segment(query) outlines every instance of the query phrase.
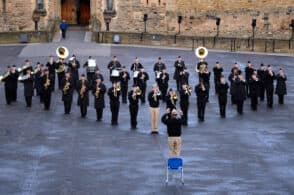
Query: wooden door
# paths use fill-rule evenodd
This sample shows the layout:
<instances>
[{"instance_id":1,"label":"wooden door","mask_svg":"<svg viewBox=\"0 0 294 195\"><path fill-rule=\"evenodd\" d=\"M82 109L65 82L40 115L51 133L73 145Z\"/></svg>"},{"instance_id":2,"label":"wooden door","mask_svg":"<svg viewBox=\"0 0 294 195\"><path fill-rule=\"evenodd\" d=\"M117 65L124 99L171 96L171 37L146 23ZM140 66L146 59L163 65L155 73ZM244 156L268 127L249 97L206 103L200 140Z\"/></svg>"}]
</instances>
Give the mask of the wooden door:
<instances>
[{"instance_id":1,"label":"wooden door","mask_svg":"<svg viewBox=\"0 0 294 195\"><path fill-rule=\"evenodd\" d=\"M80 24L83 25L87 25L89 24L90 14L90 0L80 0Z\"/></svg>"},{"instance_id":2,"label":"wooden door","mask_svg":"<svg viewBox=\"0 0 294 195\"><path fill-rule=\"evenodd\" d=\"M62 0L61 2L62 4L61 9L61 13L62 19L66 20L68 24L77 24L77 13L76 0Z\"/></svg>"}]
</instances>

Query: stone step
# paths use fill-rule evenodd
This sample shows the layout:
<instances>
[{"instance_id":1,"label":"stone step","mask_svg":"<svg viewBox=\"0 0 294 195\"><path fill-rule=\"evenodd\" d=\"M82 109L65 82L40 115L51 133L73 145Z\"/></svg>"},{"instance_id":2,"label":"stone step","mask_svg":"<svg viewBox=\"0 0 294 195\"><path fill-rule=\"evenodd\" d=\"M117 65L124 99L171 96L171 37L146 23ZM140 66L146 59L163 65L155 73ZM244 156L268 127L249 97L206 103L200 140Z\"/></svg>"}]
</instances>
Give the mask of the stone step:
<instances>
[{"instance_id":1,"label":"stone step","mask_svg":"<svg viewBox=\"0 0 294 195\"><path fill-rule=\"evenodd\" d=\"M92 37L93 33L91 31L87 31L85 34L84 42L92 42Z\"/></svg>"}]
</instances>

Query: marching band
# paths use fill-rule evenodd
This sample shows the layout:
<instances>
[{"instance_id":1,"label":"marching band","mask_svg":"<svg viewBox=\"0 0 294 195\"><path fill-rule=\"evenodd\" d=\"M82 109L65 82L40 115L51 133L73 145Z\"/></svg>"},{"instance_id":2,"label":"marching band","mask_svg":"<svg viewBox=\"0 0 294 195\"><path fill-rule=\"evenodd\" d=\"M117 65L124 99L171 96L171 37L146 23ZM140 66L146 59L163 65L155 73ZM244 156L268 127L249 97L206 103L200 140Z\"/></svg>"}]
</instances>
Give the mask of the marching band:
<instances>
[{"instance_id":1,"label":"marching band","mask_svg":"<svg viewBox=\"0 0 294 195\"><path fill-rule=\"evenodd\" d=\"M26 60L24 65L18 70L15 65L7 67L6 71L0 78L0 82L4 83L6 103L8 105L17 100L17 95L18 81L22 82L24 86L24 95L27 107L31 107L35 89L40 98L40 102L44 104L44 110L50 110L52 92L54 91L56 74L58 79L58 86L61 91L64 104L64 114L70 114L74 91L77 91L78 97L77 101L82 118L86 117L89 104L89 93L93 95L97 121L101 121L103 117L103 111L105 107L105 93L110 97L111 125L117 125L120 106L120 95L123 104L129 102L130 124L132 129L137 129L137 119L139 108L139 100L143 105L146 100L147 83L149 79L149 75L145 70L138 57L136 57L134 63L130 66L131 75L126 66L122 66L117 57L113 57L112 61L108 63L109 77L112 85L108 90L103 82L104 78L95 61L90 55L87 61L83 66L88 73L79 75L80 63L73 54L67 64L65 61L69 54L67 48L60 46L56 51L58 58L57 62L54 61L54 57L50 56L45 67L39 62L34 70L29 60ZM268 108L273 108L273 100L274 92L278 97L278 104L284 104L284 97L287 93L287 89L286 85L287 77L281 68L275 75L271 65L266 66L262 63L258 69L254 69L254 66L249 60L245 69L245 79L243 76L242 71L236 62L235 63L228 78L229 84L223 74L224 70L220 62L216 63L212 70L214 78L215 93L217 97L218 101L220 117L225 118L226 116L227 97L229 91L232 105L236 104L237 112L242 116L244 102L248 97L250 100L251 111L257 111L258 103L266 98ZM152 89L147 95L150 109L151 127L151 134L158 134L158 125L160 110L160 101L166 104L166 108L171 111L180 109L182 114L182 121L184 126L188 125L188 118L190 99L193 91L193 87L189 85L189 73L182 57L179 55L174 64L174 71L173 78L176 83L176 89L169 88L170 75L167 72L167 66L163 62L161 57L159 57L153 68L156 84L152 85ZM195 52L196 56L200 59L195 69L198 74L199 82L194 89L197 98L198 120L202 123L205 119L205 111L206 105L209 101L210 81L211 73L205 60L208 53L207 49L203 47L198 47ZM127 91L131 77L134 81L131 90ZM274 82L276 79L276 88L274 88Z\"/></svg>"}]
</instances>

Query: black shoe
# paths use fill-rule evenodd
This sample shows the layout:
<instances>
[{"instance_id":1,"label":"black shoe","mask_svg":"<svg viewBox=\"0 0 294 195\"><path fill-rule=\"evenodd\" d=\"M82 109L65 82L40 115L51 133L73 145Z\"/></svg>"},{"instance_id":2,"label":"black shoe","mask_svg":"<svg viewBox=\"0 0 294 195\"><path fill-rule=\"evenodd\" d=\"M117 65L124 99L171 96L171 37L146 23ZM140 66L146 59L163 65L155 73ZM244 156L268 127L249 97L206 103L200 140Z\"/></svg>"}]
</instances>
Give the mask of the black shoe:
<instances>
[{"instance_id":1,"label":"black shoe","mask_svg":"<svg viewBox=\"0 0 294 195\"><path fill-rule=\"evenodd\" d=\"M158 132L156 131L152 131L151 134L158 134Z\"/></svg>"}]
</instances>

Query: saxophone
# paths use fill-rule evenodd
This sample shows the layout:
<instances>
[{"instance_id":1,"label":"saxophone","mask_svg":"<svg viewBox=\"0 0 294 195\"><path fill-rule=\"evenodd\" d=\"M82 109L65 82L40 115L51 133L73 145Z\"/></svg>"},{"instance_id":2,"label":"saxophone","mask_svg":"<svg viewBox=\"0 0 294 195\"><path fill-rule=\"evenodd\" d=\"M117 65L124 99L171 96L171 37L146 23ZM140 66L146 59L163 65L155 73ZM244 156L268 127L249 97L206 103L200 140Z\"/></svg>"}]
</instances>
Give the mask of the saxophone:
<instances>
[{"instance_id":1,"label":"saxophone","mask_svg":"<svg viewBox=\"0 0 294 195\"><path fill-rule=\"evenodd\" d=\"M49 78L47 76L46 81L44 85L45 89L46 91L49 87L51 82Z\"/></svg>"},{"instance_id":2,"label":"saxophone","mask_svg":"<svg viewBox=\"0 0 294 195\"><path fill-rule=\"evenodd\" d=\"M96 99L98 99L100 94L100 89L98 85L97 84L96 89L95 95Z\"/></svg>"},{"instance_id":3,"label":"saxophone","mask_svg":"<svg viewBox=\"0 0 294 195\"><path fill-rule=\"evenodd\" d=\"M84 98L86 90L85 81L86 80L82 80L82 86L80 90L80 94L81 98Z\"/></svg>"},{"instance_id":4,"label":"saxophone","mask_svg":"<svg viewBox=\"0 0 294 195\"><path fill-rule=\"evenodd\" d=\"M66 81L66 83L63 89L64 95L67 95L70 85L70 82Z\"/></svg>"}]
</instances>

